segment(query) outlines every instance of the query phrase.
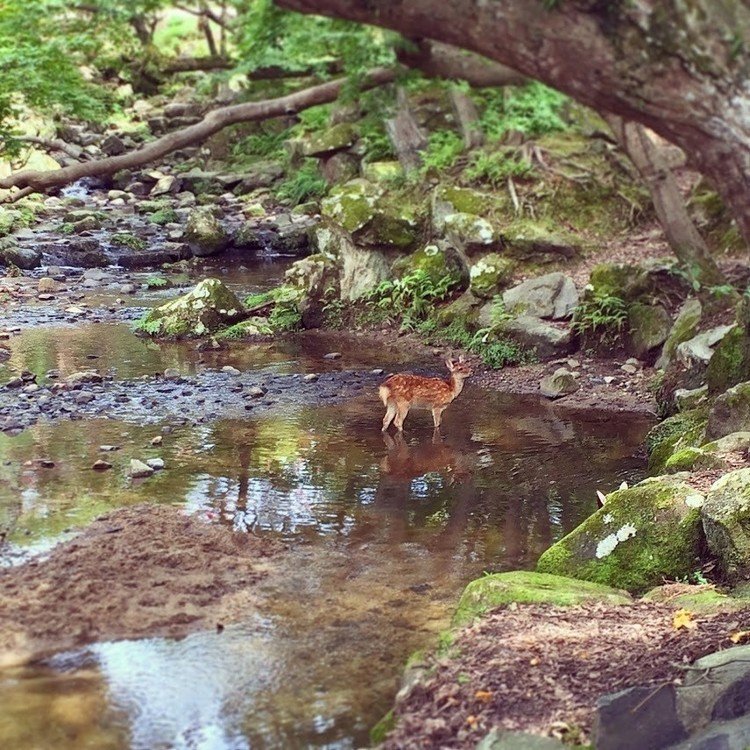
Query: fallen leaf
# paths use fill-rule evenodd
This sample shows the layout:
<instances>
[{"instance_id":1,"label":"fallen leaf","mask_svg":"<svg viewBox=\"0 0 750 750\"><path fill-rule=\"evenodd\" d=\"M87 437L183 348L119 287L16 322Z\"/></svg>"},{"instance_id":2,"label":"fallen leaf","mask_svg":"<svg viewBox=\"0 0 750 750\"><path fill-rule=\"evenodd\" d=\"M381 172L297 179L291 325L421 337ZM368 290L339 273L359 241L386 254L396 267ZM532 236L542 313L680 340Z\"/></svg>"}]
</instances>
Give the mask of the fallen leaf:
<instances>
[{"instance_id":1,"label":"fallen leaf","mask_svg":"<svg viewBox=\"0 0 750 750\"><path fill-rule=\"evenodd\" d=\"M729 637L732 642L736 644L746 640L750 640L750 631L745 630L743 631L739 631L732 633Z\"/></svg>"},{"instance_id":2,"label":"fallen leaf","mask_svg":"<svg viewBox=\"0 0 750 750\"><path fill-rule=\"evenodd\" d=\"M676 630L684 629L689 630L697 628L697 624L693 619L693 614L689 611L685 609L680 609L674 614L673 621L673 628Z\"/></svg>"},{"instance_id":3,"label":"fallen leaf","mask_svg":"<svg viewBox=\"0 0 750 750\"><path fill-rule=\"evenodd\" d=\"M534 657L529 662L531 666L537 666L540 662L540 660L538 658Z\"/></svg>"},{"instance_id":4,"label":"fallen leaf","mask_svg":"<svg viewBox=\"0 0 750 750\"><path fill-rule=\"evenodd\" d=\"M474 697L478 700L486 703L490 701L494 694L490 691L481 690L477 690Z\"/></svg>"},{"instance_id":5,"label":"fallen leaf","mask_svg":"<svg viewBox=\"0 0 750 750\"><path fill-rule=\"evenodd\" d=\"M465 723L472 727L473 727L479 722L478 718L472 715L468 716Z\"/></svg>"}]
</instances>

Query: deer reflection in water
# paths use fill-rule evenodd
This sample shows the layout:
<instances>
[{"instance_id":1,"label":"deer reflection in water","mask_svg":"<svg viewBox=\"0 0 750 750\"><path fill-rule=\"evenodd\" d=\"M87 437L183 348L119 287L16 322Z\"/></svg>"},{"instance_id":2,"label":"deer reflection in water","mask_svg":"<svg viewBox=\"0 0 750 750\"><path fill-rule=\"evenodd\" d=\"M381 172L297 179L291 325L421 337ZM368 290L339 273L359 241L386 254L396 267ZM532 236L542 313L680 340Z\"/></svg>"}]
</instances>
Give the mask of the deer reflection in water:
<instances>
[{"instance_id":1,"label":"deer reflection in water","mask_svg":"<svg viewBox=\"0 0 750 750\"><path fill-rule=\"evenodd\" d=\"M388 452L380 463L381 472L394 480L409 481L414 478L433 472L445 474L451 484L465 479L471 475L473 466L470 456L445 443L438 429L434 429L431 442L422 442L414 446L407 443L402 432L396 433L395 438L385 431L382 435Z\"/></svg>"}]
</instances>

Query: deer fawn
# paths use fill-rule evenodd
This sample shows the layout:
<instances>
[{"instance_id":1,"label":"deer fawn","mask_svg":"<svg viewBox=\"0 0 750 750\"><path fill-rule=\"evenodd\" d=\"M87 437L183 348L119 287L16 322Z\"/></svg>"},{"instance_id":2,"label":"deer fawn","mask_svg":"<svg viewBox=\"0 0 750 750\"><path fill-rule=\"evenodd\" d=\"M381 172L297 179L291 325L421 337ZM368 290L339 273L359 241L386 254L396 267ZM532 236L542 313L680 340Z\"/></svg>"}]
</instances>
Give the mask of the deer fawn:
<instances>
[{"instance_id":1,"label":"deer fawn","mask_svg":"<svg viewBox=\"0 0 750 750\"><path fill-rule=\"evenodd\" d=\"M435 429L440 426L442 413L447 407L462 391L465 379L472 374L471 368L463 362L463 356L456 363L452 358L445 361L450 374L448 379L432 378L403 373L390 376L379 388L379 395L386 408L382 430L386 431L393 420L398 431L403 431L403 422L412 406L431 408Z\"/></svg>"}]
</instances>

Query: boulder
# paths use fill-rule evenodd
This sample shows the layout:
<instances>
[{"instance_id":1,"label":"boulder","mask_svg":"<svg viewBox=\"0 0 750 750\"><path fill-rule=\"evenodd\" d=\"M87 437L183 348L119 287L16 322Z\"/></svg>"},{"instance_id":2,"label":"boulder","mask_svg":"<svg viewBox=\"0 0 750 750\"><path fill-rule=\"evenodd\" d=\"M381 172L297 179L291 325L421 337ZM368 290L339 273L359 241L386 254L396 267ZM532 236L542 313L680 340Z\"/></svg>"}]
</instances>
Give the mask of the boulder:
<instances>
[{"instance_id":1,"label":"boulder","mask_svg":"<svg viewBox=\"0 0 750 750\"><path fill-rule=\"evenodd\" d=\"M480 252L494 251L501 248L502 244L494 227L487 219L472 214L457 212L445 216L442 225L443 229L442 236L449 242L455 245L470 255Z\"/></svg>"},{"instance_id":2,"label":"boulder","mask_svg":"<svg viewBox=\"0 0 750 750\"><path fill-rule=\"evenodd\" d=\"M497 729L493 729L476 745L476 750L565 750L566 746L563 742L557 739L528 733Z\"/></svg>"},{"instance_id":3,"label":"boulder","mask_svg":"<svg viewBox=\"0 0 750 750\"><path fill-rule=\"evenodd\" d=\"M477 326L479 315L479 309L483 302L482 300L474 296L470 290L465 292L447 305L439 308L436 313L438 321L443 325L447 325L456 320L460 320L470 328Z\"/></svg>"},{"instance_id":4,"label":"boulder","mask_svg":"<svg viewBox=\"0 0 750 750\"><path fill-rule=\"evenodd\" d=\"M351 123L341 122L319 133L305 137L301 142L299 146L300 153L304 156L321 156L343 150L353 145L358 137L358 129Z\"/></svg>"},{"instance_id":5,"label":"boulder","mask_svg":"<svg viewBox=\"0 0 750 750\"><path fill-rule=\"evenodd\" d=\"M682 412L667 418L658 424L649 431L646 440L647 449L649 454L649 471L656 474L660 473L665 469L666 463L672 455L686 448L697 448L705 442L707 415L706 408L698 408Z\"/></svg>"},{"instance_id":6,"label":"boulder","mask_svg":"<svg viewBox=\"0 0 750 750\"><path fill-rule=\"evenodd\" d=\"M66 265L77 267L90 268L107 266L109 261L98 240L90 237L83 237L71 239L66 247L59 248L59 252L55 254Z\"/></svg>"},{"instance_id":7,"label":"boulder","mask_svg":"<svg viewBox=\"0 0 750 750\"><path fill-rule=\"evenodd\" d=\"M705 498L677 475L650 478L633 487L615 491L607 496L605 505L543 554L538 561L537 571L578 578L633 591L640 592L659 584L665 578L673 579L685 576L694 570L700 551L702 540L700 510Z\"/></svg>"},{"instance_id":8,"label":"boulder","mask_svg":"<svg viewBox=\"0 0 750 750\"><path fill-rule=\"evenodd\" d=\"M581 250L578 239L573 235L559 228L554 230L548 228L543 224L526 220L516 222L502 229L500 235L505 253L511 257L528 262L538 262L542 263L560 260L569 260L579 255Z\"/></svg>"},{"instance_id":9,"label":"boulder","mask_svg":"<svg viewBox=\"0 0 750 750\"><path fill-rule=\"evenodd\" d=\"M474 619L499 606L515 603L549 604L556 606L573 606L592 601L601 601L610 604L628 604L633 600L627 592L596 583L561 576L529 571L512 571L487 575L474 580L467 585L463 592L453 619L453 626L461 626L471 623Z\"/></svg>"},{"instance_id":10,"label":"boulder","mask_svg":"<svg viewBox=\"0 0 750 750\"><path fill-rule=\"evenodd\" d=\"M661 352L655 366L660 369L665 369L669 365L676 353L677 346L695 336L695 332L702 316L702 306L698 298L691 298L683 303L672 325Z\"/></svg>"},{"instance_id":11,"label":"boulder","mask_svg":"<svg viewBox=\"0 0 750 750\"><path fill-rule=\"evenodd\" d=\"M363 164L361 169L363 178L375 184L396 179L404 175L403 166L397 161L381 161L377 162L368 162Z\"/></svg>"},{"instance_id":12,"label":"boulder","mask_svg":"<svg viewBox=\"0 0 750 750\"><path fill-rule=\"evenodd\" d=\"M340 298L346 300L354 300L373 290L383 281L390 278L390 265L385 255L379 251L358 247L352 242L342 244L340 249L339 262L341 270L339 283L340 287Z\"/></svg>"},{"instance_id":13,"label":"boulder","mask_svg":"<svg viewBox=\"0 0 750 750\"><path fill-rule=\"evenodd\" d=\"M321 174L329 185L339 184L345 182L358 176L359 172L359 160L355 155L345 152L338 152L324 158L321 163L320 168Z\"/></svg>"},{"instance_id":14,"label":"boulder","mask_svg":"<svg viewBox=\"0 0 750 750\"><path fill-rule=\"evenodd\" d=\"M562 273L556 272L527 280L503 293L503 300L506 310L512 314L529 314L539 318L557 320L570 317L579 300L579 296L574 283L571 278Z\"/></svg>"},{"instance_id":15,"label":"boulder","mask_svg":"<svg viewBox=\"0 0 750 750\"><path fill-rule=\"evenodd\" d=\"M677 345L676 350L677 359L687 368L700 368L703 372L713 356L716 347L728 334L732 330L732 326L724 325L707 330Z\"/></svg>"},{"instance_id":16,"label":"boulder","mask_svg":"<svg viewBox=\"0 0 750 750\"><path fill-rule=\"evenodd\" d=\"M538 357L543 360L569 353L573 348L571 332L569 328L558 328L539 318L529 315L521 315L514 319L505 321L497 325L497 332L503 336L512 340L527 349L535 351ZM489 317L490 312L487 305L480 312L480 325L486 325L491 324ZM488 303L490 308L493 303Z\"/></svg>"},{"instance_id":17,"label":"boulder","mask_svg":"<svg viewBox=\"0 0 750 750\"><path fill-rule=\"evenodd\" d=\"M152 335L181 336L201 336L237 322L246 317L245 308L238 298L218 279L210 278L202 281L186 294L148 311L139 322L138 329Z\"/></svg>"},{"instance_id":18,"label":"boulder","mask_svg":"<svg viewBox=\"0 0 750 750\"><path fill-rule=\"evenodd\" d=\"M628 315L629 331L626 342L627 352L640 359L647 358L651 352L666 341L672 327L672 319L668 312L660 305L653 305L636 302L629 306Z\"/></svg>"},{"instance_id":19,"label":"boulder","mask_svg":"<svg viewBox=\"0 0 750 750\"><path fill-rule=\"evenodd\" d=\"M747 578L750 574L750 468L744 468L725 474L711 486L701 512L707 542L710 550L718 559L725 574L732 579Z\"/></svg>"},{"instance_id":20,"label":"boulder","mask_svg":"<svg viewBox=\"0 0 750 750\"><path fill-rule=\"evenodd\" d=\"M214 255L224 250L229 245L229 236L209 206L201 206L194 209L189 216L184 234L184 238L193 254L199 257L204 257Z\"/></svg>"},{"instance_id":21,"label":"boulder","mask_svg":"<svg viewBox=\"0 0 750 750\"><path fill-rule=\"evenodd\" d=\"M606 263L595 266L592 270L590 276L590 284L596 296L613 296L628 302L633 301L650 291L651 285L647 272L642 267L626 264L614 264Z\"/></svg>"},{"instance_id":22,"label":"boulder","mask_svg":"<svg viewBox=\"0 0 750 750\"><path fill-rule=\"evenodd\" d=\"M715 400L713 405L709 412L705 438L712 440L735 432L750 431L750 380L736 385L729 389Z\"/></svg>"},{"instance_id":23,"label":"boulder","mask_svg":"<svg viewBox=\"0 0 750 750\"><path fill-rule=\"evenodd\" d=\"M41 251L35 248L18 246L11 244L4 249L0 250L0 262L7 264L11 264L22 270L29 270L37 268L41 265L42 255Z\"/></svg>"},{"instance_id":24,"label":"boulder","mask_svg":"<svg viewBox=\"0 0 750 750\"><path fill-rule=\"evenodd\" d=\"M486 299L490 299L501 292L508 284L517 266L517 262L498 253L488 253L480 258L471 267L469 271L470 288L473 294Z\"/></svg>"},{"instance_id":25,"label":"boulder","mask_svg":"<svg viewBox=\"0 0 750 750\"><path fill-rule=\"evenodd\" d=\"M706 368L706 383L711 394L721 393L731 386L750 379L750 338L745 325L738 324L730 328L717 343L713 354Z\"/></svg>"},{"instance_id":26,"label":"boulder","mask_svg":"<svg viewBox=\"0 0 750 750\"><path fill-rule=\"evenodd\" d=\"M555 399L572 393L578 390L580 386L573 374L565 368L560 367L551 374L543 378L540 384L540 391L543 396L551 399Z\"/></svg>"},{"instance_id":27,"label":"boulder","mask_svg":"<svg viewBox=\"0 0 750 750\"><path fill-rule=\"evenodd\" d=\"M400 277L419 271L426 273L435 284L448 275L455 285L467 279L467 273L461 256L454 247L443 241L439 241L425 245L408 256L396 259L392 266L393 276Z\"/></svg>"}]
</instances>

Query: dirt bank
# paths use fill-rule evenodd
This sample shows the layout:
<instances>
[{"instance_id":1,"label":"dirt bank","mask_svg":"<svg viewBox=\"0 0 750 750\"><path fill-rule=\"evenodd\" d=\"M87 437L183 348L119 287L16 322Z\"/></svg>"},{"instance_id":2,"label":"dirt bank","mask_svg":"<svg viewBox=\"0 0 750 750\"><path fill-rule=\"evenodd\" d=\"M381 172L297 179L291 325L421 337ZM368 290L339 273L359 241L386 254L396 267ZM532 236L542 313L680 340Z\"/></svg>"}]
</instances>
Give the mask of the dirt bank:
<instances>
[{"instance_id":1,"label":"dirt bank","mask_svg":"<svg viewBox=\"0 0 750 750\"><path fill-rule=\"evenodd\" d=\"M47 559L33 560L18 568L0 569L0 665L19 663L51 651L59 651L95 641L159 635L177 637L198 629L213 628L247 614L254 605L253 586L265 576L271 560L284 547L248 534L236 534L224 526L211 526L183 514L178 508L165 506L141 505L119 510L101 517L74 539L54 549Z\"/></svg>"},{"instance_id":2,"label":"dirt bank","mask_svg":"<svg viewBox=\"0 0 750 750\"><path fill-rule=\"evenodd\" d=\"M538 605L515 605L500 609L460 633L450 649L451 656L429 662L434 672L418 684L395 709L396 728L383 747L387 750L407 750L419 748L471 748L494 727L547 735L570 736L585 744L590 728L597 697L634 685L660 685L684 678L683 666L708 653L733 645L728 636L748 626L750 611L695 617L695 628L674 629L674 606L639 602L624 606L598 604L561 608Z\"/></svg>"}]
</instances>

